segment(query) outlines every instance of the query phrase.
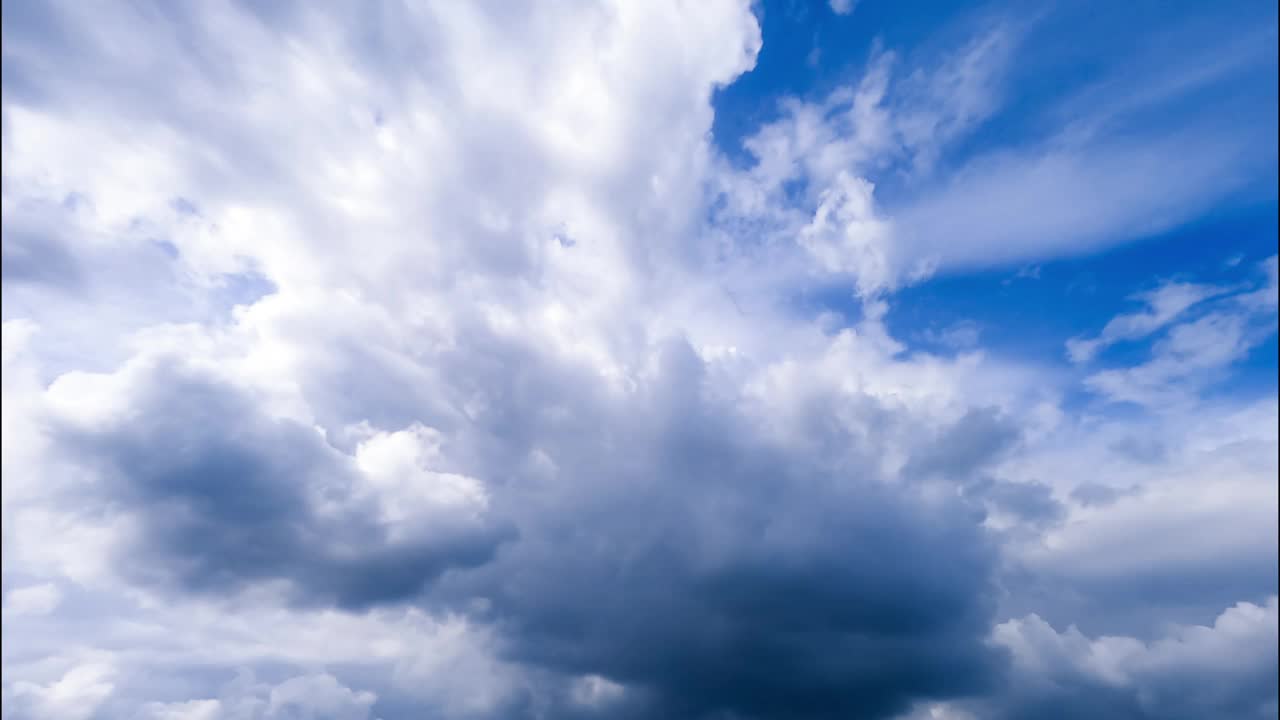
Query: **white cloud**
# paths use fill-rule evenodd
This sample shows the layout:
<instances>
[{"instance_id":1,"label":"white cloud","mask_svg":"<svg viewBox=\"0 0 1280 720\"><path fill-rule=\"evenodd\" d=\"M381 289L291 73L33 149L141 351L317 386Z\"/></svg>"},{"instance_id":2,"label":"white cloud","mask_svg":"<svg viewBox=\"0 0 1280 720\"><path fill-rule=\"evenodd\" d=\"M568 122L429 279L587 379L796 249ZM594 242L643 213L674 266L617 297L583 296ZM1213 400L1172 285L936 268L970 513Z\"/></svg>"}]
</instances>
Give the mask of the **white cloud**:
<instances>
[{"instance_id":1,"label":"white cloud","mask_svg":"<svg viewBox=\"0 0 1280 720\"><path fill-rule=\"evenodd\" d=\"M339 683L330 674L291 678L271 689L269 697L268 716L278 715L286 717L302 712L321 715L338 720L364 720L369 717L370 709L377 696L365 691L354 692Z\"/></svg>"},{"instance_id":2,"label":"white cloud","mask_svg":"<svg viewBox=\"0 0 1280 720\"><path fill-rule=\"evenodd\" d=\"M1233 692L1271 681L1270 670L1276 663L1277 600L1274 594L1261 605L1243 601L1221 612L1210 626L1173 626L1164 636L1149 642L1123 636L1087 637L1073 626L1060 633L1036 615L999 624L993 634L995 642L1011 650L1022 684L1014 694L1023 694L1024 710L1035 707L1034 695L1054 696L1051 683L1065 688L1067 706L1085 707L1089 684L1110 688L1145 714L1169 718L1196 717L1222 713L1235 717L1263 717L1274 710L1274 700L1235 702Z\"/></svg>"},{"instance_id":3,"label":"white cloud","mask_svg":"<svg viewBox=\"0 0 1280 720\"><path fill-rule=\"evenodd\" d=\"M829 7L836 15L848 15L852 13L856 6L858 0L829 0Z\"/></svg>"},{"instance_id":4,"label":"white cloud","mask_svg":"<svg viewBox=\"0 0 1280 720\"><path fill-rule=\"evenodd\" d=\"M364 691L352 691L327 673L292 677L274 686L255 682L252 675L241 675L224 689L222 697L166 703L152 702L143 707L146 720L283 720L287 718L298 718L334 720L370 720L371 707L377 698L374 694Z\"/></svg>"},{"instance_id":5,"label":"white cloud","mask_svg":"<svg viewBox=\"0 0 1280 720\"><path fill-rule=\"evenodd\" d=\"M56 585L49 583L43 583L9 590L4 596L4 613L11 616L32 615L47 615L57 607L61 600L61 593Z\"/></svg>"},{"instance_id":6,"label":"white cloud","mask_svg":"<svg viewBox=\"0 0 1280 720\"><path fill-rule=\"evenodd\" d=\"M1115 117L1133 115L1173 100L1181 85L1121 108L1110 102L1076 108L1074 119L1095 128L1086 134L1069 128L1008 147L950 154L952 148L1001 108L1011 55L1034 35L1034 23L991 22L967 44L910 65L890 52L877 53L869 60L861 78L813 102L783 102L781 119L766 125L742 143L756 164L718 179L726 205L721 220L733 226L744 223L779 246L798 236L820 270L851 280L864 294L899 288L932 275L1021 264L1082 255L1172 228L1195 217L1242 186L1260 170L1243 136L1212 125L1161 129L1140 137L1113 133ZM1118 77L1108 84L1107 100L1135 96L1133 88L1163 81L1156 68L1147 68L1154 77ZM890 182L896 187L888 203L874 188ZM772 254L760 262L779 262Z\"/></svg>"},{"instance_id":7,"label":"white cloud","mask_svg":"<svg viewBox=\"0 0 1280 720\"><path fill-rule=\"evenodd\" d=\"M115 687L111 680L114 673L112 666L101 664L86 664L73 667L55 681L44 685L19 680L12 684L13 703L19 713L51 720L88 720L112 693Z\"/></svg>"},{"instance_id":8,"label":"white cloud","mask_svg":"<svg viewBox=\"0 0 1280 720\"><path fill-rule=\"evenodd\" d=\"M1154 234L1190 219L1231 190L1234 174L1247 155L1244 147L1226 138L1205 137L1189 152L1187 137L1165 137L1120 144L1091 144L1080 147L1048 147L976 158L934 192L891 212L899 229L899 245L910 248L910 256L933 258L939 267L954 270L977 269L1082 255L1130 239ZM1206 192L1203 178L1212 178L1213 189Z\"/></svg>"},{"instance_id":9,"label":"white cloud","mask_svg":"<svg viewBox=\"0 0 1280 720\"><path fill-rule=\"evenodd\" d=\"M1205 306L1207 312L1197 317L1173 324L1165 335L1152 345L1150 359L1134 366L1100 370L1085 378L1089 388L1113 401L1152 406L1191 402L1199 389L1217 380L1230 365L1240 360L1275 333L1275 280L1269 278L1267 287L1247 292L1238 292ZM1150 307L1148 312L1118 316L1112 319L1096 339L1068 341L1068 350L1075 361L1085 361L1101 348L1118 341L1144 337L1167 325L1193 307L1223 293L1226 289L1181 284L1164 286L1145 297ZM1275 265L1272 257L1263 263L1264 271Z\"/></svg>"},{"instance_id":10,"label":"white cloud","mask_svg":"<svg viewBox=\"0 0 1280 720\"><path fill-rule=\"evenodd\" d=\"M170 703L149 703L144 711L148 720L218 720L221 713L221 703L215 699L192 700Z\"/></svg>"},{"instance_id":11,"label":"white cloud","mask_svg":"<svg viewBox=\"0 0 1280 720\"><path fill-rule=\"evenodd\" d=\"M1275 513L1267 511L1276 501L1277 409L1274 397L1243 404L1205 402L1154 413L1115 417L1067 416L1051 433L1029 440L1020 451L1003 459L992 473L1013 482L1046 482L1065 510L1059 522L1006 544L1006 556L1022 577L1021 591L1006 596L1003 612L1015 616L1034 612L1058 626L1077 622L1089 632L1126 633L1143 637L1170 622L1207 622L1226 604L1275 592L1276 547L1268 540L1278 532Z\"/></svg>"},{"instance_id":12,"label":"white cloud","mask_svg":"<svg viewBox=\"0 0 1280 720\"><path fill-rule=\"evenodd\" d=\"M1073 338L1067 342L1068 354L1072 362L1081 363L1090 361L1100 351L1117 342L1142 338L1164 327L1195 305L1209 298L1227 292L1227 288L1176 282L1167 282L1153 290L1135 295L1134 299L1140 300L1148 307L1144 311L1119 315L1109 321L1098 336L1093 338Z\"/></svg>"},{"instance_id":13,"label":"white cloud","mask_svg":"<svg viewBox=\"0 0 1280 720\"><path fill-rule=\"evenodd\" d=\"M981 327L972 321L959 321L939 330L931 328L921 333L921 338L928 342L955 350L964 350L978 347L982 331Z\"/></svg>"}]
</instances>

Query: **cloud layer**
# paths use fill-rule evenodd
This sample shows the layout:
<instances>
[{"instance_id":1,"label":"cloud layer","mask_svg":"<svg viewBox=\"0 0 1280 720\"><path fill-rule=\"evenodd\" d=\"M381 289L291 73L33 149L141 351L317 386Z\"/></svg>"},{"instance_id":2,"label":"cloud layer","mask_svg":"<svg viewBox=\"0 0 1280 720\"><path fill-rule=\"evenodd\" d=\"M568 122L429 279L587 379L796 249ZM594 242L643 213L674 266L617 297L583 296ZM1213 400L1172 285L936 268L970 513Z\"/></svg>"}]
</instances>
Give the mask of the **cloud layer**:
<instances>
[{"instance_id":1,"label":"cloud layer","mask_svg":"<svg viewBox=\"0 0 1280 720\"><path fill-rule=\"evenodd\" d=\"M874 49L851 78L803 98L783 98L732 158L711 134L716 93L756 67L767 16L740 2L387 4L6 3L4 23L3 707L6 717L64 719L680 718L1149 717L1275 717L1277 407L1273 393L1215 393L1238 365L1275 340L1276 258L1236 264L1228 281L1156 277L1093 325L1056 341L1071 363L1046 364L984 347L975 323L958 323L931 352L890 329L898 290L942 276L1087 254L1193 220L1267 168L1246 151L1256 127L1224 128L1201 116L1135 136L1124 123L1180 97L1178 87L1120 104L1140 79L1121 73L1095 88L1091 108L1028 139L990 147L972 142L1000 113L1040 22L1011 12L978 18L934 52ZM841 301L817 311L796 299L835 287ZM865 9L832 1L830 10L856 22ZM1255 61L1247 46L1223 76ZM1118 351L1148 342L1140 359Z\"/></svg>"}]
</instances>

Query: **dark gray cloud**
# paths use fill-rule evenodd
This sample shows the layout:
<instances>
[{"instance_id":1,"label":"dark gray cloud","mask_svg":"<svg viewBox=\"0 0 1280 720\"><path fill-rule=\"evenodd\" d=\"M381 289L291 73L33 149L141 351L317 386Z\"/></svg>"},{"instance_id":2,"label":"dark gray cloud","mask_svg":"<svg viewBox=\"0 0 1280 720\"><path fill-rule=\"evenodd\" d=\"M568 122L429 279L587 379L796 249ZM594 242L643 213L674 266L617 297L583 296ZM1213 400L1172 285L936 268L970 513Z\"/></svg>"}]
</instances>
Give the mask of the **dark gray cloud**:
<instances>
[{"instance_id":1,"label":"dark gray cloud","mask_svg":"<svg viewBox=\"0 0 1280 720\"><path fill-rule=\"evenodd\" d=\"M1110 445L1110 449L1123 456L1142 463L1156 463L1164 459L1167 455L1167 449L1165 445L1159 438L1145 437L1140 437L1129 435L1116 441Z\"/></svg>"},{"instance_id":2,"label":"dark gray cloud","mask_svg":"<svg viewBox=\"0 0 1280 720\"><path fill-rule=\"evenodd\" d=\"M507 658L567 675L601 675L630 688L630 711L644 717L824 718L889 716L920 696L948 696L979 691L1000 671L1002 656L982 642L994 608L991 583L995 553L979 525L981 513L959 501L926 503L909 487L879 476L870 463L832 470L824 459L775 444L718 396L700 361L687 345L676 341L663 354L660 374L637 402L617 407L586 401L595 395L579 381L580 404L557 392L555 372L526 356L505 384L497 367L492 387L509 401L489 427L520 446L540 448L560 467L556 480L517 479L497 498L520 529L520 537L486 566L449 576L436 594L459 605L483 597L486 609L474 616L497 630ZM552 400L569 411L556 426L524 416ZM846 429L845 446L859 443Z\"/></svg>"},{"instance_id":3,"label":"dark gray cloud","mask_svg":"<svg viewBox=\"0 0 1280 720\"><path fill-rule=\"evenodd\" d=\"M490 519L485 525L438 528L420 543L389 543L371 508L350 493L353 469L313 428L265 417L233 389L164 363L146 374L126 418L95 431L59 428L59 448L102 473L101 497L139 519L142 534L120 560L122 572L134 582L217 597L266 581L288 581L294 602L349 608L407 602L462 612L495 632L502 656L544 677L526 711L508 706L509 717L523 716L563 695L563 714L598 712L600 716L777 718L888 717L920 697L965 695L988 688L1003 668L1004 654L984 644L994 610L995 547L979 525L982 512L959 500L927 500L910 486L880 476L870 463L837 469L769 439L716 393L701 361L685 343L676 341L665 349L657 376L635 401L618 405L578 377L576 396L563 387L574 375L526 348L491 346L490 359L455 382L480 381L506 402L479 420L471 471L495 479ZM624 697L594 710L570 699L572 678L594 674L627 687ZM558 473L540 476L514 460L533 447L557 464ZM342 513L333 517L316 510L321 497L343 499Z\"/></svg>"},{"instance_id":4,"label":"dark gray cloud","mask_svg":"<svg viewBox=\"0 0 1280 720\"><path fill-rule=\"evenodd\" d=\"M985 477L977 480L966 488L967 495L986 502L994 509L1016 517L1022 526L1038 528L1054 523L1065 517L1066 508L1053 497L1051 488L1045 484L1034 482L1008 482Z\"/></svg>"},{"instance_id":5,"label":"dark gray cloud","mask_svg":"<svg viewBox=\"0 0 1280 720\"><path fill-rule=\"evenodd\" d=\"M956 422L925 442L903 470L903 476L914 479L940 476L950 478L966 478L1014 447L1018 441L1020 434L1009 418L1003 417L996 407L973 408Z\"/></svg>"},{"instance_id":6,"label":"dark gray cloud","mask_svg":"<svg viewBox=\"0 0 1280 720\"><path fill-rule=\"evenodd\" d=\"M25 283L49 284L72 290L82 281L81 276L82 272L73 253L57 238L42 233L16 228L6 228L3 243L3 252L0 258L0 274L6 284Z\"/></svg>"},{"instance_id":7,"label":"dark gray cloud","mask_svg":"<svg viewBox=\"0 0 1280 720\"><path fill-rule=\"evenodd\" d=\"M1094 482L1085 482L1073 489L1070 495L1073 499L1085 506L1104 506L1112 504L1122 497L1135 494L1141 490L1135 486L1124 488L1116 488Z\"/></svg>"},{"instance_id":8,"label":"dark gray cloud","mask_svg":"<svg viewBox=\"0 0 1280 720\"><path fill-rule=\"evenodd\" d=\"M486 563L510 531L497 526L441 521L419 540L391 541L372 501L353 492L356 473L348 457L333 450L316 430L291 421L266 418L248 398L229 387L171 363L161 363L148 372L125 417L93 431L63 425L54 429L60 451L101 473L97 490L102 509L122 508L139 522L139 533L119 560L122 572L135 581L197 593L229 594L257 582L280 580L289 582L293 602L354 608L410 598L447 569ZM337 513L320 507L340 503Z\"/></svg>"}]
</instances>

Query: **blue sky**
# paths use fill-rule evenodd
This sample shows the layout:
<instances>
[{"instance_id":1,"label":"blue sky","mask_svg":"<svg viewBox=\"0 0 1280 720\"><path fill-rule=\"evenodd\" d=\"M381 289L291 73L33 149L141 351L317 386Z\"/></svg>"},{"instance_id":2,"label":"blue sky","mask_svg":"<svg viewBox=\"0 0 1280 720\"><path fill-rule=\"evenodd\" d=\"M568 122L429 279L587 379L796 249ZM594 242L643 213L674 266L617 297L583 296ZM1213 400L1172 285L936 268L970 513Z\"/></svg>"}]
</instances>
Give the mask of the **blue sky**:
<instances>
[{"instance_id":1,"label":"blue sky","mask_svg":"<svg viewBox=\"0 0 1280 720\"><path fill-rule=\"evenodd\" d=\"M1042 362L1066 362L1061 339L1085 329L1100 329L1141 288L1169 279L1221 283L1240 282L1241 272L1275 254L1276 243L1276 116L1275 8L1254 3L1130 3L1113 6L1061 3L1023 9L1011 19L1006 8L942 2L906 9L883 3L864 3L845 16L801 1L757 4L765 41L753 70L714 94L716 147L738 162L750 163L742 143L761 125L778 119L780 98L817 98L857 76L883 48L907 48L906 57L929 58L965 32L1002 22L1022 25L1018 62L1002 70L998 105L984 122L940 159L941 172L957 171L977 157L1036 145L1060 130L1063 104L1078 96L1099 98L1122 91L1141 95L1142 84L1171 87L1169 92L1135 100L1128 117L1120 118L1112 132L1140 137L1173 128L1204 125L1248 137L1263 162L1241 170L1229 192L1179 222L1149 231L1115 233L1101 252L1066 251L1011 264L931 278L897 294L888 321L898 337L917 337L964 325L982 334L983 344ZM1222 384L1274 390L1277 363L1274 337L1249 352ZM839 286L822 290L807 302L857 316L858 306ZM1147 353L1155 336L1112 350L1120 362ZM875 178L892 193L912 194L892 167Z\"/></svg>"},{"instance_id":2,"label":"blue sky","mask_svg":"<svg viewBox=\"0 0 1280 720\"><path fill-rule=\"evenodd\" d=\"M443 2L56 2L3 3L3 113L2 715L17 720L519 720L828 720L1277 718L1277 685L1277 10L1261 2L892 3L886 0Z\"/></svg>"}]
</instances>

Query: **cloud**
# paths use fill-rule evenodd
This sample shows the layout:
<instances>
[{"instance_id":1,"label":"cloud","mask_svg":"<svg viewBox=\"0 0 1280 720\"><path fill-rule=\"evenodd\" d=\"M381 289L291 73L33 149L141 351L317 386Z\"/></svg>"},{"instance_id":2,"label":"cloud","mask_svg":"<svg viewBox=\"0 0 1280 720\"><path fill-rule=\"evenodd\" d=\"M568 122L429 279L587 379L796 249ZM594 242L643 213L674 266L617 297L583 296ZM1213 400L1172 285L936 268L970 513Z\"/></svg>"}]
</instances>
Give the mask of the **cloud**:
<instances>
[{"instance_id":1,"label":"cloud","mask_svg":"<svg viewBox=\"0 0 1280 720\"><path fill-rule=\"evenodd\" d=\"M994 641L1012 651L1017 679L1011 685L1008 701L984 708L984 717L1074 717L1083 712L1118 718L1271 717L1275 712L1277 699L1273 678L1277 665L1275 643L1277 607L1275 595L1259 605L1242 601L1220 613L1211 626L1178 626L1159 639L1146 643L1131 637L1107 636L1091 639L1072 626L1061 633L1034 615L1000 624L994 631Z\"/></svg>"},{"instance_id":2,"label":"cloud","mask_svg":"<svg viewBox=\"0 0 1280 720\"><path fill-rule=\"evenodd\" d=\"M1226 130L1213 118L1191 115L1180 125L1160 124L1140 135L1125 132L1126 122L1193 94L1200 85L1179 83L1153 65L1138 76L1122 72L1094 90L1094 103L1073 105L1073 125L1015 143L966 146L963 141L1002 111L1013 55L1040 32L1035 21L1008 18L985 22L969 42L908 61L890 52L873 52L860 78L816 100L781 102L780 117L742 141L754 164L720 179L724 204L720 221L735 226L745 223L778 244L796 240L810 255L814 270L851 282L865 296L913 284L933 275L1039 263L1051 259L1078 256L1176 228L1255 184L1265 171L1250 149L1269 135L1259 126ZM1256 66L1261 57L1252 49L1220 71L1233 77ZM1164 89L1152 95L1139 92L1156 84Z\"/></svg>"},{"instance_id":3,"label":"cloud","mask_svg":"<svg viewBox=\"0 0 1280 720\"><path fill-rule=\"evenodd\" d=\"M18 717L45 718L52 720L88 720L112 693L114 686L111 680L114 671L111 666L100 664L86 664L73 667L55 681L45 685L22 681L12 683L10 693L6 693L6 707Z\"/></svg>"},{"instance_id":4,"label":"cloud","mask_svg":"<svg viewBox=\"0 0 1280 720\"><path fill-rule=\"evenodd\" d=\"M1211 297L1224 293L1227 289L1189 283L1170 282L1150 291L1138 294L1134 298L1146 304L1147 309L1141 312L1119 315L1111 319L1096 338L1074 338L1067 343L1068 354L1072 362L1081 363L1090 361L1100 351L1117 342L1142 338L1160 329L1195 305Z\"/></svg>"},{"instance_id":5,"label":"cloud","mask_svg":"<svg viewBox=\"0 0 1280 720\"><path fill-rule=\"evenodd\" d=\"M307 675L290 678L274 686L256 682L251 674L239 676L225 688L221 697L168 703L150 703L143 710L146 720L221 720L225 718L239 720L271 720L287 718L330 718L334 720L369 720L376 695L366 691L352 691L328 674Z\"/></svg>"},{"instance_id":6,"label":"cloud","mask_svg":"<svg viewBox=\"0 0 1280 720\"><path fill-rule=\"evenodd\" d=\"M977 689L1000 664L975 634L989 608L984 587L992 558L970 510L881 484L873 467L844 466L833 472L814 466L793 448L778 446L751 430L751 420L705 398L717 390L687 346L677 343L666 349L649 399L627 404L630 420L600 418L587 424L602 428L630 427L627 448L609 450L605 437L596 451L567 438L539 432L535 443L557 461L558 480L518 493L520 541L488 566L452 576L459 597L480 595L510 657L570 674L598 673L620 684L648 714L822 717L834 711L876 715L896 710L915 694L943 694ZM559 549L566 541L584 550L568 557ZM914 558L909 568L888 560L904 554ZM652 410L634 418L637 407Z\"/></svg>"},{"instance_id":7,"label":"cloud","mask_svg":"<svg viewBox=\"0 0 1280 720\"><path fill-rule=\"evenodd\" d=\"M74 417L53 420L54 452L66 453L95 474L99 501L121 509L132 529L117 558L125 573L140 582L156 582L198 592L232 593L250 582L287 581L292 601L358 607L411 597L448 568L486 563L508 533L485 522L483 491L466 478L431 473L409 458L395 458L397 436L375 438L362 446L357 466L328 446L316 429L260 416L250 400L234 390L162 361L149 367L133 368L124 378L62 377L49 391L55 396L79 391ZM103 404L85 418L85 397L98 396ZM95 389L97 385L123 379L123 387ZM379 501L382 491L396 493L388 504ZM386 483L414 483L406 492Z\"/></svg>"},{"instance_id":8,"label":"cloud","mask_svg":"<svg viewBox=\"0 0 1280 720\"><path fill-rule=\"evenodd\" d=\"M919 694L948 694L981 688L1000 662L981 642L992 607L988 586L994 558L971 509L888 486L873 465L811 466L795 448L775 444L716 396L704 362L679 340L664 347L646 392L624 404L593 408L561 397L562 421L540 424L492 415L479 424L494 434L520 428L520 442L554 464L519 469L486 510L492 519L477 525L459 513L475 503L473 485L449 477L419 475L408 485L382 483L418 471L421 456L434 457L430 433L419 429L378 436L359 444L353 468L313 430L288 421L261 419L236 391L166 364L126 369L119 394L90 388L106 378L77 379L78 413L55 428L55 448L97 471L99 493L137 523L113 561L129 582L187 593L225 595L285 581L291 602L358 609L377 603L413 601L469 615L494 629L502 657L568 677L597 674L624 688L616 701L639 712L820 716L832 707L875 714L891 712ZM384 516L353 487L363 481L396 498L392 517ZM608 429L627 445L582 444L580 426ZM547 388L553 376L524 357L526 385ZM516 417L545 403L541 393L505 408ZM56 408L74 385L65 377L50 389ZM484 475L494 475L511 461L486 453ZM396 529L416 524L426 532L396 541ZM423 494L427 514L397 515L414 510L415 489ZM797 668L792 673L759 672L776 661ZM965 449L975 467L993 449ZM916 559L908 566L886 560L902 552ZM950 472L925 458L911 466ZM585 550L567 557L561 550L565 541ZM836 424L831 442L849 442ZM488 528L508 526L515 532L504 536ZM82 399L101 398L91 411ZM651 610L636 616L637 602Z\"/></svg>"},{"instance_id":9,"label":"cloud","mask_svg":"<svg viewBox=\"0 0 1280 720\"><path fill-rule=\"evenodd\" d=\"M1071 494L1072 498L1084 506L1104 506L1112 503L1129 493L1136 492L1139 488L1132 488L1125 490L1118 490L1109 486L1095 483L1085 483L1076 487Z\"/></svg>"},{"instance_id":10,"label":"cloud","mask_svg":"<svg viewBox=\"0 0 1280 720\"><path fill-rule=\"evenodd\" d=\"M61 593L56 585L49 583L42 583L34 585L12 589L4 594L4 611L6 615L18 616L31 614L44 615L53 611L58 605L61 599Z\"/></svg>"},{"instance_id":11,"label":"cloud","mask_svg":"<svg viewBox=\"0 0 1280 720\"><path fill-rule=\"evenodd\" d=\"M829 0L829 6L832 12L838 15L850 15L856 7L856 0Z\"/></svg>"},{"instance_id":12,"label":"cloud","mask_svg":"<svg viewBox=\"0 0 1280 720\"><path fill-rule=\"evenodd\" d=\"M1277 583L1275 545L1267 540L1278 531L1274 514L1266 511L1276 499L1276 404L1274 398L1259 398L1245 405L1202 401L1190 412L1181 407L1102 420L1082 418L1067 419L1052 434L1026 437L1022 452L1007 457L987 472L1004 481L1047 484L1065 512L1059 522L1041 526L1036 532L1011 535L1004 556L1015 569L1005 586L1018 588L1006 596L1000 614L1012 618L1034 613L1057 626L1075 624L1088 634L1124 634L1148 638L1170 623L1210 623L1223 606L1243 599L1256 603L1273 593ZM1118 437L1161 438L1165 448L1160 454L1135 457L1132 451L1114 447Z\"/></svg>"},{"instance_id":13,"label":"cloud","mask_svg":"<svg viewBox=\"0 0 1280 720\"><path fill-rule=\"evenodd\" d=\"M1189 136L1170 136L1119 144L1094 143L1083 147L1044 147L1033 150L997 153L974 159L930 194L889 212L895 217L900 245L908 247L907 256L928 258L940 268L978 269L1073 256L1105 248L1122 238L1135 239L1169 229L1192 218L1231 189L1234 175L1247 158L1245 146L1230 139L1196 134L1201 140L1194 151L1186 151ZM1142 181L1159 177L1156 183Z\"/></svg>"},{"instance_id":14,"label":"cloud","mask_svg":"<svg viewBox=\"0 0 1280 720\"><path fill-rule=\"evenodd\" d=\"M1274 280L1269 276L1268 285L1252 291L1236 293L1208 306L1208 311L1200 316L1172 325L1167 334L1152 345L1150 360L1134 366L1101 370L1090 375L1085 382L1091 390L1113 401L1152 405L1184 402L1188 392L1213 382L1230 365L1244 358L1250 350L1271 337L1275 331ZM1119 340L1145 336L1164 326L1194 305L1223 292L1179 285L1164 287L1147 297L1152 309L1149 313L1117 316L1110 321L1097 339L1068 342L1068 349L1076 361L1086 360L1100 348ZM1275 264L1273 257L1261 263L1265 273Z\"/></svg>"},{"instance_id":15,"label":"cloud","mask_svg":"<svg viewBox=\"0 0 1280 720\"><path fill-rule=\"evenodd\" d=\"M910 476L920 475L925 476L943 474L958 478L968 477L1015 444L1020 434L1006 418L1002 418L996 408L971 409L951 427L934 440L904 468L904 473Z\"/></svg>"},{"instance_id":16,"label":"cloud","mask_svg":"<svg viewBox=\"0 0 1280 720\"><path fill-rule=\"evenodd\" d=\"M928 343L959 351L978 347L982 328L972 321L960 321L952 324L940 330L928 329L921 333L921 339Z\"/></svg>"},{"instance_id":17,"label":"cloud","mask_svg":"<svg viewBox=\"0 0 1280 720\"><path fill-rule=\"evenodd\" d=\"M908 67L892 52L875 52L859 81L838 87L818 102L783 101L780 119L765 125L742 142L755 164L744 170L724 169L717 179L723 204L719 223L734 225L745 222L781 239L795 235L821 270L853 279L860 293L868 295L890 289L934 271L931 258L920 264L902 252L900 235L876 198L876 178L889 169L923 177L930 175L947 145L963 137L994 112L999 102L999 80L1020 37L1020 29L1011 24L993 23L970 42L943 55L926 67Z\"/></svg>"},{"instance_id":18,"label":"cloud","mask_svg":"<svg viewBox=\"0 0 1280 720\"><path fill-rule=\"evenodd\" d=\"M1201 709L1246 708L1247 673L1205 659L1274 621L1274 554L1274 402L1210 403L1207 379L1266 338L1275 312L1275 258L1246 289L1166 283L1086 342L1157 338L1149 363L1091 369L1084 387L1146 407L1132 419L1070 404L1081 377L982 347L976 319L924 338L948 348L940 355L889 332L893 291L941 272L1045 260L1107 246L1197 216L1245 172L1235 140L1191 125L1150 134L1111 134L1113 107L1097 130L993 147L971 142L1002 109L1031 26L1000 17L925 55L875 49L863 73L819 96L782 100L777 116L743 140L750 162L736 166L712 141L715 92L753 68L762 43L758 17L746 3L570 3L514 9L484 4L346 6L248 3L6 6L4 116L4 714L22 718L655 718L990 717L1049 702L1054 684L1080 689L1080 706L1165 709L1193 669L1220 674L1229 692ZM838 285L850 319L801 307L796 297ZM1133 658L1106 667L1113 629ZM1194 624L1244 599L1205 635Z\"/></svg>"},{"instance_id":19,"label":"cloud","mask_svg":"<svg viewBox=\"0 0 1280 720\"><path fill-rule=\"evenodd\" d=\"M73 255L55 239L46 238L34 232L28 233L14 228L7 237L3 249L3 278L9 284L32 282L41 282L64 286L75 286L79 281L81 272Z\"/></svg>"}]
</instances>

